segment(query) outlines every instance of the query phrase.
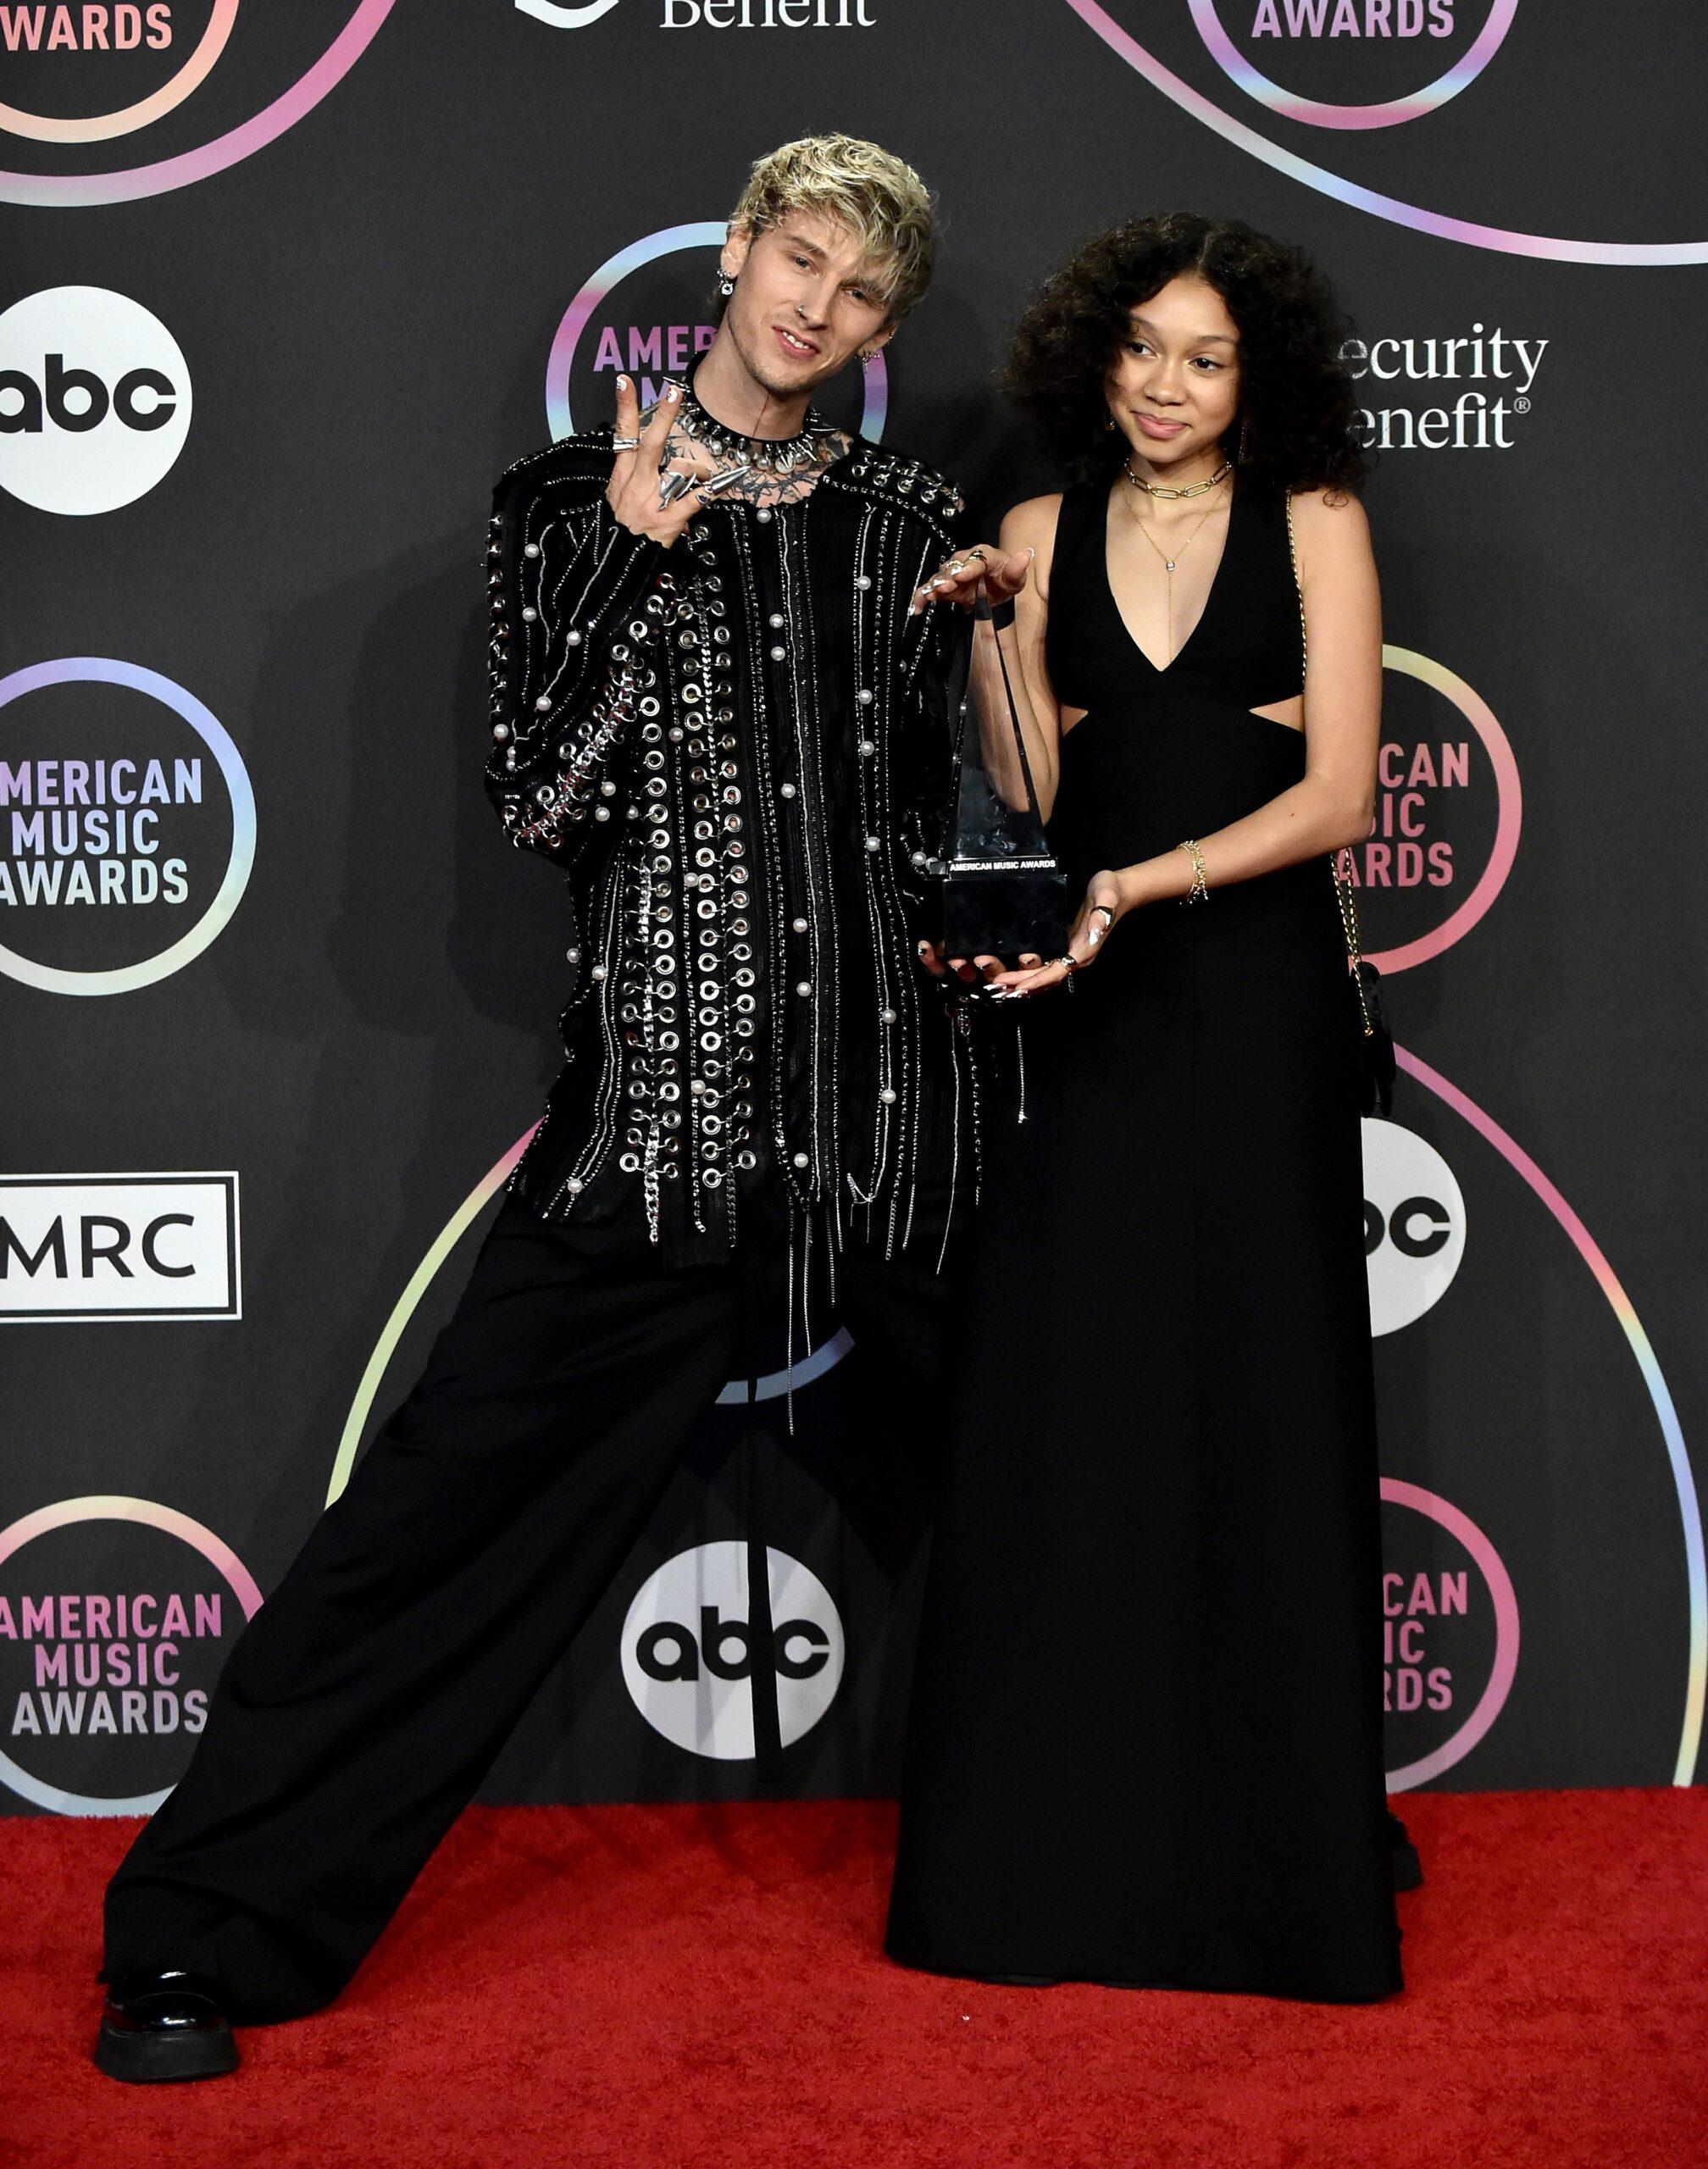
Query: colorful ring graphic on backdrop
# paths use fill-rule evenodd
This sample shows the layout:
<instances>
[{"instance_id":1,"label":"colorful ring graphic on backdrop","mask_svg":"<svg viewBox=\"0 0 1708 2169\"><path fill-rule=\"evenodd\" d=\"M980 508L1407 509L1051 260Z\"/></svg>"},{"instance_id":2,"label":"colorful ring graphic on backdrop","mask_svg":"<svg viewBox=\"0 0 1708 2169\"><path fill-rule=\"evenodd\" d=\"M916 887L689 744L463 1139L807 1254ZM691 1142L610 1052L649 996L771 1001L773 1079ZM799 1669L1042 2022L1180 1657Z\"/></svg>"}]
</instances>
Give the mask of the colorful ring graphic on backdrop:
<instances>
[{"instance_id":1,"label":"colorful ring graphic on backdrop","mask_svg":"<svg viewBox=\"0 0 1708 2169\"><path fill-rule=\"evenodd\" d=\"M1341 178L1272 142L1256 130L1225 112L1167 67L1113 19L1099 0L1067 0L1067 3L1107 47L1171 101L1223 139L1295 180L1359 210L1419 232L1500 252L1550 260L1611 266L1663 266L1708 263L1708 241L1674 243L1605 243L1531 235L1434 213Z\"/></svg>"},{"instance_id":2,"label":"colorful ring graphic on backdrop","mask_svg":"<svg viewBox=\"0 0 1708 2169\"><path fill-rule=\"evenodd\" d=\"M1483 1532L1459 1509L1420 1486L1384 1478L1379 1487L1384 1501L1411 1509L1435 1521L1467 1551L1484 1578L1492 1600L1496 1628L1495 1651L1489 1680L1470 1714L1449 1738L1430 1753L1388 1774L1385 1789L1390 1793L1404 1791L1433 1780L1464 1758L1489 1730L1506 1700L1516 1673L1520 1639L1519 1613L1513 1585L1500 1556Z\"/></svg>"},{"instance_id":3,"label":"colorful ring graphic on backdrop","mask_svg":"<svg viewBox=\"0 0 1708 2169\"><path fill-rule=\"evenodd\" d=\"M0 680L0 709L25 693L56 684L95 682L125 686L154 698L179 715L205 742L220 769L230 805L232 831L229 863L217 892L197 924L159 954L131 965L108 969L80 971L40 964L0 944L0 973L44 991L88 996L130 992L175 974L209 946L230 921L244 894L252 867L256 840L256 816L252 790L241 755L228 733L203 703L175 682L152 670L111 658L71 657L28 666Z\"/></svg>"},{"instance_id":4,"label":"colorful ring graphic on backdrop","mask_svg":"<svg viewBox=\"0 0 1708 2169\"><path fill-rule=\"evenodd\" d=\"M1369 960L1384 972L1397 972L1433 958L1454 945L1483 917L1501 891L1516 856L1522 824L1522 788L1516 759L1506 733L1485 701L1446 666L1408 649L1384 644L1383 666L1419 680L1442 695L1462 713L1476 732L1490 762L1497 788L1496 834L1489 860L1472 890L1440 925L1427 934L1388 951L1369 951Z\"/></svg>"},{"instance_id":5,"label":"colorful ring graphic on backdrop","mask_svg":"<svg viewBox=\"0 0 1708 2169\"><path fill-rule=\"evenodd\" d=\"M253 118L202 147L152 164L98 175L44 175L0 171L0 200L34 207L84 208L137 200L191 185L228 169L275 141L315 107L350 72L391 12L396 0L359 0L350 19L323 57L295 85ZM219 0L215 19L225 14L228 35L236 0ZM213 23L189 65L193 68L214 34ZM219 55L211 52L201 73L203 77ZM192 81L180 94L186 97L197 85Z\"/></svg>"},{"instance_id":6,"label":"colorful ring graphic on backdrop","mask_svg":"<svg viewBox=\"0 0 1708 2169\"><path fill-rule=\"evenodd\" d=\"M1331 103L1299 97L1267 79L1235 47L1219 19L1215 0L1189 0L1192 18L1208 51L1234 81L1256 101L1289 119L1322 127L1350 130L1370 130L1399 125L1436 110L1477 79L1500 47L1516 14L1518 0L1494 0L1483 31L1461 59L1425 88L1406 97L1376 104Z\"/></svg>"},{"instance_id":7,"label":"colorful ring graphic on backdrop","mask_svg":"<svg viewBox=\"0 0 1708 2169\"><path fill-rule=\"evenodd\" d=\"M341 1435L324 1503L330 1506L348 1484L384 1376L405 1330L431 1284L478 1215L505 1185L535 1132L531 1127L491 1168L458 1207L429 1249L397 1301L365 1367ZM791 1369L762 1374L756 1381L757 1400L764 1401L805 1387L835 1367L853 1345L851 1336L840 1329L822 1346L802 1357ZM749 1398L746 1380L728 1383L718 1397L719 1405L745 1405Z\"/></svg>"},{"instance_id":8,"label":"colorful ring graphic on backdrop","mask_svg":"<svg viewBox=\"0 0 1708 2169\"><path fill-rule=\"evenodd\" d=\"M41 141L69 143L109 140L141 128L175 109L198 88L220 58L236 20L239 0L215 0L210 19L194 51L165 85L149 97L127 108L105 114L79 119L59 119L32 114L0 102L0 130Z\"/></svg>"},{"instance_id":9,"label":"colorful ring graphic on backdrop","mask_svg":"<svg viewBox=\"0 0 1708 2169\"><path fill-rule=\"evenodd\" d=\"M27 1514L0 1533L0 1565L35 1538L83 1521L119 1521L141 1524L179 1539L203 1557L225 1579L249 1620L263 1601L259 1588L231 1548L202 1524L174 1509L150 1501L121 1495L98 1495L59 1502ZM66 1815L108 1816L152 1814L168 1796L171 1787L147 1795L117 1799L72 1794L36 1778L0 1751L0 1781L38 1807Z\"/></svg>"},{"instance_id":10,"label":"colorful ring graphic on backdrop","mask_svg":"<svg viewBox=\"0 0 1708 2169\"><path fill-rule=\"evenodd\" d=\"M1628 1294L1584 1223L1530 1155L1488 1113L1432 1066L1403 1048L1395 1048L1399 1068L1439 1098L1489 1143L1536 1195L1567 1237L1602 1291L1636 1361L1661 1433L1679 1509L1685 1554L1688 1610L1685 1708L1672 1783L1683 1786L1694 1783L1708 1698L1708 1568L1700 1503L1680 1419L1654 1349Z\"/></svg>"},{"instance_id":11,"label":"colorful ring graphic on backdrop","mask_svg":"<svg viewBox=\"0 0 1708 2169\"><path fill-rule=\"evenodd\" d=\"M686 223L644 237L614 255L592 275L569 305L557 330L548 362L546 398L548 425L554 441L574 433L569 394L571 374L580 339L594 314L616 286L637 269L674 252L721 247L729 233L726 221ZM865 371L865 406L860 426L862 435L872 441L880 441L887 417L890 389L884 358L881 351Z\"/></svg>"},{"instance_id":12,"label":"colorful ring graphic on backdrop","mask_svg":"<svg viewBox=\"0 0 1708 2169\"><path fill-rule=\"evenodd\" d=\"M330 1506L342 1493L349 1480L372 1407L399 1341L430 1284L469 1227L508 1179L535 1133L535 1123L494 1164L452 1215L422 1259L396 1301L365 1367L341 1434L324 1503Z\"/></svg>"},{"instance_id":13,"label":"colorful ring graphic on backdrop","mask_svg":"<svg viewBox=\"0 0 1708 2169\"><path fill-rule=\"evenodd\" d=\"M1678 1503L1685 1550L1688 1600L1686 1696L1680 1741L1672 1783L1687 1786L1694 1781L1708 1696L1708 1573L1700 1507L1682 1426L1653 1348L1628 1295L1584 1223L1530 1156L1485 1112L1428 1064L1400 1047L1397 1064L1469 1123L1518 1174L1561 1228L1600 1287L1634 1356L1661 1428ZM367 1364L343 1428L325 1500L330 1506L347 1486L385 1373L411 1317L458 1240L507 1180L535 1132L530 1129L486 1173L449 1220L406 1285ZM1494 1673L1469 1722L1488 1716L1473 1735L1455 1734L1453 1761L1469 1752L1499 1713L1517 1659L1516 1600L1506 1678L1497 1702L1489 1700L1503 1664L1498 1642ZM851 1345L841 1334L811 1358L817 1376ZM1424 1782L1422 1762L1394 1774L1413 1785ZM761 1379L761 1390L786 1390L786 1373ZM1496 1604L1498 1622L1500 1600L1495 1581L1478 1554ZM728 1388L719 1400L746 1400L740 1384ZM796 1366L795 1384L804 1384L803 1366Z\"/></svg>"}]
</instances>

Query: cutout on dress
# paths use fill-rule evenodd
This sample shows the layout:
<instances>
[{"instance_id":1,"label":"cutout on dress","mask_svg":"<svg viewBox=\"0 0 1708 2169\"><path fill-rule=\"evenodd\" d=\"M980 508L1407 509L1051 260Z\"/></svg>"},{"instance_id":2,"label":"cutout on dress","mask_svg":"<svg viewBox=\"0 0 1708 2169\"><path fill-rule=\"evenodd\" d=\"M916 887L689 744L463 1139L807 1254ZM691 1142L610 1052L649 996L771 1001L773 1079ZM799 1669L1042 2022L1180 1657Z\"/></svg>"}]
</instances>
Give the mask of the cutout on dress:
<instances>
[{"instance_id":1,"label":"cutout on dress","mask_svg":"<svg viewBox=\"0 0 1708 2169\"><path fill-rule=\"evenodd\" d=\"M1293 696L1262 707L1252 707L1247 712L1257 718L1302 736L1304 730L1303 694ZM1285 713L1274 713L1277 708L1289 712Z\"/></svg>"}]
</instances>

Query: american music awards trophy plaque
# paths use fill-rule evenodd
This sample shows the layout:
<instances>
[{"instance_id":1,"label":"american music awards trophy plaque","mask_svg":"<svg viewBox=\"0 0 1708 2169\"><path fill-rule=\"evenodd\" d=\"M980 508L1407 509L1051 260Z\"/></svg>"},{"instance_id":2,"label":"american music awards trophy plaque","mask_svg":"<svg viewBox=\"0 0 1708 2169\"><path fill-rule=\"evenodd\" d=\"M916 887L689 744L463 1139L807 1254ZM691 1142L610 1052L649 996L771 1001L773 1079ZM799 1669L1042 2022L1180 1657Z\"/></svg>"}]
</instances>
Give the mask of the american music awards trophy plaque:
<instances>
[{"instance_id":1,"label":"american music awards trophy plaque","mask_svg":"<svg viewBox=\"0 0 1708 2169\"><path fill-rule=\"evenodd\" d=\"M1070 924L1065 876L1048 845L1005 655L997 637L979 643L976 637L960 712L955 796L941 854L929 865L933 881L935 938L945 957L997 957L1011 966L1023 954L1056 957L1065 946ZM973 609L976 623L990 623L991 607L981 591Z\"/></svg>"}]
</instances>

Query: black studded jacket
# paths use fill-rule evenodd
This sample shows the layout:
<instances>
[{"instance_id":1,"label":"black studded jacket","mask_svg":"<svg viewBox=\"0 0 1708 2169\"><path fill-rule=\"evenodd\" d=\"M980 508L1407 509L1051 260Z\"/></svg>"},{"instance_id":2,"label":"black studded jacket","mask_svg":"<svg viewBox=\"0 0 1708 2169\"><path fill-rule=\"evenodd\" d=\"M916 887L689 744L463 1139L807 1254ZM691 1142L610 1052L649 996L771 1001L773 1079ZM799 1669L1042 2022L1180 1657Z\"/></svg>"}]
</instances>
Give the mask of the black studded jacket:
<instances>
[{"instance_id":1,"label":"black studded jacket","mask_svg":"<svg viewBox=\"0 0 1708 2169\"><path fill-rule=\"evenodd\" d=\"M621 526L604 500L613 461L609 430L566 439L516 463L498 483L491 534L491 735L485 785L514 845L540 852L564 870L576 917L576 982L561 1021L568 1061L512 1186L546 1218L580 1223L639 1207L650 1239L672 1263L725 1256L743 1227L823 1231L832 1242L940 1245L976 1187L976 1077L960 1013L917 963L925 859L939 848L953 773L954 681L965 663L962 613L908 613L912 593L962 537L965 508L953 487L917 462L858 439L802 501L768 509L728 499L706 507L669 549Z\"/></svg>"}]
</instances>

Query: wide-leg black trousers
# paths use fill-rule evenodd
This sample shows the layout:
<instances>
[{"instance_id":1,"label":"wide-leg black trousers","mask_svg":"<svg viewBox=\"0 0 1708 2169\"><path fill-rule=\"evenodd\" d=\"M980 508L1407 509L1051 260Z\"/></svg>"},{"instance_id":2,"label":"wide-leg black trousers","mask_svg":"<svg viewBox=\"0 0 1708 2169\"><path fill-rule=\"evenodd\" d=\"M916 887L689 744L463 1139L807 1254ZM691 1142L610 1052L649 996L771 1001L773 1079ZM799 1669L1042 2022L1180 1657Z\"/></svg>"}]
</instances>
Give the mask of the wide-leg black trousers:
<instances>
[{"instance_id":1,"label":"wide-leg black trousers","mask_svg":"<svg viewBox=\"0 0 1708 2169\"><path fill-rule=\"evenodd\" d=\"M285 2019L323 2005L341 1989L480 1782L545 1676L606 1593L677 1472L702 1417L742 1365L744 1304L766 1277L751 1259L672 1270L616 1230L557 1230L512 1200L498 1217L420 1382L358 1462L350 1484L232 1649L188 1772L136 1840L108 1889L106 1973L180 1967L217 1979L232 2018L252 2023ZM865 1360L883 1362L886 1386L927 1434L938 1428L956 1282L935 1274L936 1245L920 1245L893 1262L852 1248L837 1262L837 1308Z\"/></svg>"}]
</instances>

